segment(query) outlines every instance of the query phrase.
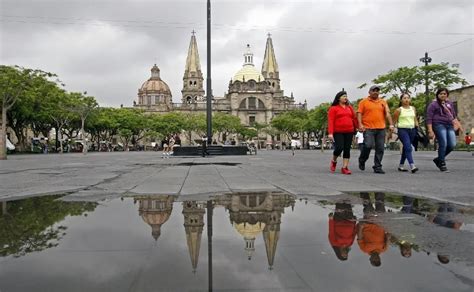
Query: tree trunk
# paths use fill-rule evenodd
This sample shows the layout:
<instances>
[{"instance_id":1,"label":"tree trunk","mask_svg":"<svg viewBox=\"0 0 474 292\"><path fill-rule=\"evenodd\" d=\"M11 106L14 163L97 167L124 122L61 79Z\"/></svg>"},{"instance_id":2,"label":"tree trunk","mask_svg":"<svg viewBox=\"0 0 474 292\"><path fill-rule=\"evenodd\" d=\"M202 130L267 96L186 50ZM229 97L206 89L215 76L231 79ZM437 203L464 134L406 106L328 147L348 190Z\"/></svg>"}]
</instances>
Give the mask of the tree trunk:
<instances>
[{"instance_id":1,"label":"tree trunk","mask_svg":"<svg viewBox=\"0 0 474 292\"><path fill-rule=\"evenodd\" d=\"M81 139L83 143L83 154L85 155L87 152L87 144L84 138L84 128L85 118L81 117Z\"/></svg>"},{"instance_id":2,"label":"tree trunk","mask_svg":"<svg viewBox=\"0 0 474 292\"><path fill-rule=\"evenodd\" d=\"M0 134L0 160L6 160L7 158L6 151L7 153L6 144L6 115L7 111L4 103L3 102L2 109L2 120Z\"/></svg>"},{"instance_id":3,"label":"tree trunk","mask_svg":"<svg viewBox=\"0 0 474 292\"><path fill-rule=\"evenodd\" d=\"M3 201L2 204L2 214L3 216L7 215L7 201Z\"/></svg>"},{"instance_id":4,"label":"tree trunk","mask_svg":"<svg viewBox=\"0 0 474 292\"><path fill-rule=\"evenodd\" d=\"M63 141L62 136L63 138L61 127L58 127L58 132L59 130L58 137L60 144L60 153L63 154Z\"/></svg>"}]
</instances>

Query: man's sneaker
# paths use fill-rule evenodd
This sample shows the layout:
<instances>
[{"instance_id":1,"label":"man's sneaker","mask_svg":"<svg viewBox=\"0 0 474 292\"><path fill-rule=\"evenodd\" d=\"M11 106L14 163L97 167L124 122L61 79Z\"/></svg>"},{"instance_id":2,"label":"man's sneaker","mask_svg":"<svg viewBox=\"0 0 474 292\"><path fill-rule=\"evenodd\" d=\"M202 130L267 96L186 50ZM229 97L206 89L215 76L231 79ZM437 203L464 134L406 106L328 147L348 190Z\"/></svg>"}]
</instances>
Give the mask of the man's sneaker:
<instances>
[{"instance_id":1,"label":"man's sneaker","mask_svg":"<svg viewBox=\"0 0 474 292\"><path fill-rule=\"evenodd\" d=\"M398 167L398 171L403 172L407 172L408 170L403 167Z\"/></svg>"},{"instance_id":2,"label":"man's sneaker","mask_svg":"<svg viewBox=\"0 0 474 292\"><path fill-rule=\"evenodd\" d=\"M379 168L381 169L374 169L374 173L383 174L385 174L385 170L384 172L383 169Z\"/></svg>"},{"instance_id":3,"label":"man's sneaker","mask_svg":"<svg viewBox=\"0 0 474 292\"><path fill-rule=\"evenodd\" d=\"M443 161L439 163L439 167L440 171L445 172L449 172L449 171L446 166L446 163Z\"/></svg>"},{"instance_id":4,"label":"man's sneaker","mask_svg":"<svg viewBox=\"0 0 474 292\"><path fill-rule=\"evenodd\" d=\"M415 165L412 169L411 167L411 173L415 173L419 170Z\"/></svg>"},{"instance_id":5,"label":"man's sneaker","mask_svg":"<svg viewBox=\"0 0 474 292\"><path fill-rule=\"evenodd\" d=\"M437 167L441 170L441 163L440 165L441 161L438 159L440 158L434 158L433 161Z\"/></svg>"},{"instance_id":6,"label":"man's sneaker","mask_svg":"<svg viewBox=\"0 0 474 292\"><path fill-rule=\"evenodd\" d=\"M335 172L337 164L337 161L335 161L331 160L330 166L330 170L331 172Z\"/></svg>"},{"instance_id":7,"label":"man's sneaker","mask_svg":"<svg viewBox=\"0 0 474 292\"><path fill-rule=\"evenodd\" d=\"M362 162L359 158L359 169L363 171L365 170L365 162Z\"/></svg>"},{"instance_id":8,"label":"man's sneaker","mask_svg":"<svg viewBox=\"0 0 474 292\"><path fill-rule=\"evenodd\" d=\"M346 175L350 175L352 173L347 167L343 167L342 169L341 167L341 173Z\"/></svg>"}]
</instances>

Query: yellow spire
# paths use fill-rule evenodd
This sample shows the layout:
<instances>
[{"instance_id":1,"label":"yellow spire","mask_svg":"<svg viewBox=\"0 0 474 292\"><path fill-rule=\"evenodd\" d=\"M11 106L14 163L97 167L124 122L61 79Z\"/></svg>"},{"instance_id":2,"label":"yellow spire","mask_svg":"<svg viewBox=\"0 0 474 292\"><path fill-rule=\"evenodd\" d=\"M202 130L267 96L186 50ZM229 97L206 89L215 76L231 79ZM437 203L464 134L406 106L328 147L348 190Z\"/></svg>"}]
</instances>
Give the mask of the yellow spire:
<instances>
[{"instance_id":1,"label":"yellow spire","mask_svg":"<svg viewBox=\"0 0 474 292\"><path fill-rule=\"evenodd\" d=\"M269 78L273 78L278 79L279 77L279 71L278 66L275 55L271 37L271 34L268 34L268 38L267 39L265 52L264 59L262 66L262 74L266 79Z\"/></svg>"},{"instance_id":2,"label":"yellow spire","mask_svg":"<svg viewBox=\"0 0 474 292\"><path fill-rule=\"evenodd\" d=\"M195 77L200 77L201 73L200 59L199 56L196 38L194 32L195 31L193 31L188 51L187 59L186 60L185 73L185 77L190 77L191 73L195 73Z\"/></svg>"},{"instance_id":3,"label":"yellow spire","mask_svg":"<svg viewBox=\"0 0 474 292\"><path fill-rule=\"evenodd\" d=\"M183 206L184 224L188 249L192 265L193 271L196 271L199 255L201 239L204 224L203 217L205 213L204 207L200 204L195 201L184 201Z\"/></svg>"},{"instance_id":4,"label":"yellow spire","mask_svg":"<svg viewBox=\"0 0 474 292\"><path fill-rule=\"evenodd\" d=\"M268 224L263 231L263 237L264 239L267 256L268 263L269 265L269 269L273 268L274 259L276 252L277 245L279 237L280 229L280 223L278 222L273 222L269 224Z\"/></svg>"}]
</instances>

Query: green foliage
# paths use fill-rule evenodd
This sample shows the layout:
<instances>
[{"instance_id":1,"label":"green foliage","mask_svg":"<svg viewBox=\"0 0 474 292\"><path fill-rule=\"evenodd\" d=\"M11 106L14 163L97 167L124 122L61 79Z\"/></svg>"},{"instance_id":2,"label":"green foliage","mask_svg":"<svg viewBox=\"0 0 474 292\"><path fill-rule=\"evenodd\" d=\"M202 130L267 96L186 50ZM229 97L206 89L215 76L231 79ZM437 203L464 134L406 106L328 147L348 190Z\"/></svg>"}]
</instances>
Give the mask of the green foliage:
<instances>
[{"instance_id":1,"label":"green foliage","mask_svg":"<svg viewBox=\"0 0 474 292\"><path fill-rule=\"evenodd\" d=\"M425 66L401 67L379 76L372 80L372 83L381 85L383 93L399 95L404 92L410 93L412 97L416 95L417 101L415 106L420 116L422 116L427 105L434 97L433 93L438 88L444 87L448 88L457 84L464 86L468 85L468 82L463 78L457 68L449 66L449 63L443 63L439 64L433 64ZM423 93L416 94L416 92L425 92L425 85L428 85L429 95L427 96ZM361 88L367 86L367 82L358 87ZM424 101L424 105L420 107L422 99Z\"/></svg>"},{"instance_id":2,"label":"green foliage","mask_svg":"<svg viewBox=\"0 0 474 292\"><path fill-rule=\"evenodd\" d=\"M307 124L308 114L306 110L297 109L280 114L272 119L271 124L272 127L286 134L290 138L295 133L299 133L304 131Z\"/></svg>"},{"instance_id":3,"label":"green foliage","mask_svg":"<svg viewBox=\"0 0 474 292\"><path fill-rule=\"evenodd\" d=\"M0 256L4 257L11 255L18 257L34 252L57 246L59 241L65 234L66 227L56 224L62 221L68 216L80 216L85 212L89 212L94 210L97 204L89 202L64 202L57 199L61 196L56 195L54 196L38 197L15 201L6 202L7 206L7 213L0 216Z\"/></svg>"}]
</instances>

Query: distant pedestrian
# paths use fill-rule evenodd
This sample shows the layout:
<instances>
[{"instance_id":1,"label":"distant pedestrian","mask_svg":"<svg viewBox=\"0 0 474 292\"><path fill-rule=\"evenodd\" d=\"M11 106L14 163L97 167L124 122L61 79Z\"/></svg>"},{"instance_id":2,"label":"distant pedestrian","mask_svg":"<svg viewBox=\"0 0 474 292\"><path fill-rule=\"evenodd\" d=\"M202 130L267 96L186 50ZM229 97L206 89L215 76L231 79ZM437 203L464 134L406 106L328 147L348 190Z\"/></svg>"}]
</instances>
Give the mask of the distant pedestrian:
<instances>
[{"instance_id":1,"label":"distant pedestrian","mask_svg":"<svg viewBox=\"0 0 474 292\"><path fill-rule=\"evenodd\" d=\"M169 144L168 145L168 152L167 154L169 159L169 156L173 155L174 153L173 149L175 145L175 140L173 136L174 135L170 135L168 139Z\"/></svg>"},{"instance_id":2,"label":"distant pedestrian","mask_svg":"<svg viewBox=\"0 0 474 292\"><path fill-rule=\"evenodd\" d=\"M296 138L292 138L294 139L291 139L291 144L290 144L291 146L292 154L294 157L295 153L295 150L297 146L297 142Z\"/></svg>"},{"instance_id":3,"label":"distant pedestrian","mask_svg":"<svg viewBox=\"0 0 474 292\"><path fill-rule=\"evenodd\" d=\"M169 143L168 136L165 136L162 141L162 148L163 150L162 154L162 158L167 158L168 152L169 150L168 149Z\"/></svg>"},{"instance_id":4,"label":"distant pedestrian","mask_svg":"<svg viewBox=\"0 0 474 292\"><path fill-rule=\"evenodd\" d=\"M393 121L397 124L398 132L398 137L402 143L403 146L398 171L405 172L409 171L404 167L405 160L408 160L410 167L411 172L414 173L418 171L418 168L415 166L413 158L413 149L412 145L414 141L417 134L418 123L415 108L410 104L411 100L409 93L404 93L400 97L399 108L395 109Z\"/></svg>"},{"instance_id":5,"label":"distant pedestrian","mask_svg":"<svg viewBox=\"0 0 474 292\"><path fill-rule=\"evenodd\" d=\"M340 172L349 176L351 172L348 168L350 156L350 150L354 133L357 129L357 119L354 111L351 105L349 104L347 94L345 91L339 91L336 95L328 112L328 131L329 133L328 138L332 141L334 141L334 146L333 157L330 163L330 171L334 173L337 165L337 158L343 153L343 165Z\"/></svg>"},{"instance_id":6,"label":"distant pedestrian","mask_svg":"<svg viewBox=\"0 0 474 292\"><path fill-rule=\"evenodd\" d=\"M356 142L358 146L359 151L362 152L362 151L364 144L364 140L363 131L362 133L359 129L359 132L358 130L355 136Z\"/></svg>"},{"instance_id":7,"label":"distant pedestrian","mask_svg":"<svg viewBox=\"0 0 474 292\"><path fill-rule=\"evenodd\" d=\"M359 104L357 114L359 129L364 132L364 146L359 158L359 170L365 170L365 164L369 157L372 148L375 148L374 164L373 169L375 173L383 174L385 173L382 168L382 161L384 153L385 133L386 124L384 120L388 119L390 125L389 130L392 132L394 128L392 120L387 102L379 97L380 86L374 85L369 88L369 96L363 99Z\"/></svg>"},{"instance_id":8,"label":"distant pedestrian","mask_svg":"<svg viewBox=\"0 0 474 292\"><path fill-rule=\"evenodd\" d=\"M470 132L466 132L465 139L465 143L467 147L468 152L470 152L470 145L472 141L472 138L469 133Z\"/></svg>"},{"instance_id":9,"label":"distant pedestrian","mask_svg":"<svg viewBox=\"0 0 474 292\"><path fill-rule=\"evenodd\" d=\"M430 138L436 137L438 141L438 156L432 160L438 168L443 172L447 172L448 171L445 160L446 156L453 150L456 144L456 138L453 126L453 122L456 118L456 114L454 110L454 106L452 102L448 100L449 92L446 88L437 89L436 95L436 99L427 107L426 120L428 130L428 134Z\"/></svg>"}]
</instances>

